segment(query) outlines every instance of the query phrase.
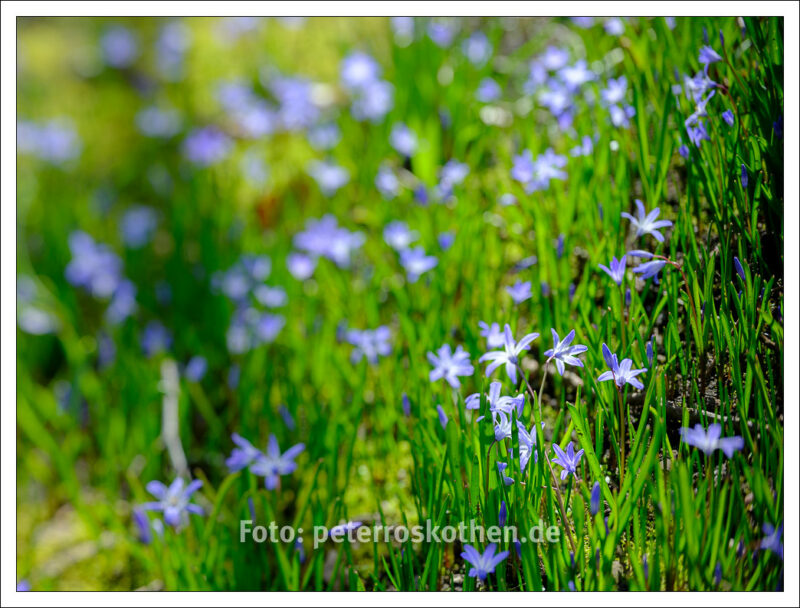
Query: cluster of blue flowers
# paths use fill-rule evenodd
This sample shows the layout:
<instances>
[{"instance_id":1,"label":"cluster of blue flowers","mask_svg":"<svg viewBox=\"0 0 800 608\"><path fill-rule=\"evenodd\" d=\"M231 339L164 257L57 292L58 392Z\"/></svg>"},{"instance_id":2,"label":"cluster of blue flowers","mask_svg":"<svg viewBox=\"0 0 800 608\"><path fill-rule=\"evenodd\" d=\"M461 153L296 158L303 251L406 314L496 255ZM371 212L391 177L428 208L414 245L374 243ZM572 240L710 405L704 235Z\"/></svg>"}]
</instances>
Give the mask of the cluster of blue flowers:
<instances>
[{"instance_id":1,"label":"cluster of blue flowers","mask_svg":"<svg viewBox=\"0 0 800 608\"><path fill-rule=\"evenodd\" d=\"M78 157L82 149L82 143L73 125L65 119L54 119L43 123L21 120L17 122L17 152L22 155L31 155L53 165L64 165Z\"/></svg>"},{"instance_id":2,"label":"cluster of blue flowers","mask_svg":"<svg viewBox=\"0 0 800 608\"><path fill-rule=\"evenodd\" d=\"M234 432L232 439L236 445L226 463L229 469L233 472L248 468L255 475L264 477L266 487L269 491L277 488L281 477L290 474L296 470L297 466L295 459L305 448L303 443L297 444L281 453L278 442L274 435L270 435L266 451L262 452L256 448L248 441Z\"/></svg>"},{"instance_id":3,"label":"cluster of blue flowers","mask_svg":"<svg viewBox=\"0 0 800 608\"><path fill-rule=\"evenodd\" d=\"M264 283L271 273L272 266L270 258L264 255L245 255L233 266L226 271L215 273L212 277L212 287L226 296L236 307L227 332L227 343L230 353L241 354L261 345L273 342L285 324L285 319L282 314L267 311L263 308L273 309L285 306L288 300L285 290L281 287L271 287Z\"/></svg>"},{"instance_id":4,"label":"cluster of blue flowers","mask_svg":"<svg viewBox=\"0 0 800 608\"><path fill-rule=\"evenodd\" d=\"M326 215L319 219L308 219L305 230L295 235L294 240L294 246L304 254L310 260L309 264L315 268L318 258L326 258L332 261L341 268L347 268L351 265L353 253L360 249L365 240L363 233L350 231L339 225L335 217L331 215ZM293 257L287 261L290 272L298 279L302 278L304 260L300 259L300 277L296 273L298 261L298 257Z\"/></svg>"},{"instance_id":5,"label":"cluster of blue flowers","mask_svg":"<svg viewBox=\"0 0 800 608\"><path fill-rule=\"evenodd\" d=\"M351 111L354 118L361 121L380 122L393 106L394 88L390 82L381 79L381 69L377 62L368 54L361 52L353 52L341 61L340 75L342 84L352 97Z\"/></svg>"},{"instance_id":6,"label":"cluster of blue flowers","mask_svg":"<svg viewBox=\"0 0 800 608\"><path fill-rule=\"evenodd\" d=\"M65 276L72 285L83 288L94 297L109 302L105 315L109 323L118 324L133 314L136 309L136 286L123 275L122 260L108 246L96 243L91 236L81 231L76 231L69 236L69 247L73 257L65 269Z\"/></svg>"},{"instance_id":7,"label":"cluster of blue flowers","mask_svg":"<svg viewBox=\"0 0 800 608\"><path fill-rule=\"evenodd\" d=\"M378 363L379 356L386 356L390 354L392 349L391 344L391 332L389 328L385 326L381 326L373 330L365 330L351 329L346 332L345 336L345 340L354 347L351 356L351 361L356 364L364 357L372 366Z\"/></svg>"}]
</instances>

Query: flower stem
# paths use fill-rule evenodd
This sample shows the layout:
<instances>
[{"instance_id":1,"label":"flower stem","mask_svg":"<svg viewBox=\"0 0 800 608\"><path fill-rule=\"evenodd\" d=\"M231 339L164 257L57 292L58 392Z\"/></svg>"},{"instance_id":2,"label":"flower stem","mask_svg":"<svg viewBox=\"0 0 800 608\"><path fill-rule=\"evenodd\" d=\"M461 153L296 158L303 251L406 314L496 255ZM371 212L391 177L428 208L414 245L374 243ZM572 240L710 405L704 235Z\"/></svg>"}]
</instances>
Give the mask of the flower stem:
<instances>
[{"instance_id":1,"label":"flower stem","mask_svg":"<svg viewBox=\"0 0 800 608\"><path fill-rule=\"evenodd\" d=\"M542 408L541 404L542 396L543 389L547 375L548 367L547 367L552 358L548 358L544 365L543 371L543 375L538 394L537 400L537 404L538 408L539 418L538 422L541 423L542 421ZM523 375L530 390L530 386L527 382L527 377ZM533 397L533 393L531 396ZM537 422L536 420L533 422Z\"/></svg>"},{"instance_id":2,"label":"flower stem","mask_svg":"<svg viewBox=\"0 0 800 608\"><path fill-rule=\"evenodd\" d=\"M573 481L573 475L570 475L568 480L567 493L566 492L565 507L569 509L569 504L571 493Z\"/></svg>"},{"instance_id":3,"label":"flower stem","mask_svg":"<svg viewBox=\"0 0 800 608\"><path fill-rule=\"evenodd\" d=\"M551 487L555 490L555 495L564 528L567 530L567 536L574 554L576 551L576 544L573 535L571 524L567 518L566 513L562 499L559 482L553 469L552 464L546 453L542 453L544 459L548 466L553 482ZM541 434L541 426L534 416L534 429L537 434L538 439L536 445L538 450L543 444L543 437ZM520 369L521 374L525 382L526 387L532 399L537 398L528 380L527 375ZM540 388L538 400L541 405L541 396L547 372L546 366ZM549 358L545 365L551 360ZM541 418L541 408L540 410L540 420Z\"/></svg>"},{"instance_id":4,"label":"flower stem","mask_svg":"<svg viewBox=\"0 0 800 608\"><path fill-rule=\"evenodd\" d=\"M497 442L498 441L494 440L487 450L486 464L485 479L485 498L488 503L489 487L490 467L490 463L491 451Z\"/></svg>"},{"instance_id":5,"label":"flower stem","mask_svg":"<svg viewBox=\"0 0 800 608\"><path fill-rule=\"evenodd\" d=\"M620 480L620 490L622 489L624 477L625 459L625 447L627 432L627 418L625 415L621 388L617 386L617 390L620 416L619 421L619 430L620 442L619 440L620 454L619 470Z\"/></svg>"},{"instance_id":6,"label":"flower stem","mask_svg":"<svg viewBox=\"0 0 800 608\"><path fill-rule=\"evenodd\" d=\"M627 325L625 317L625 299L624 290L621 282L619 287L620 301L620 314L621 334L622 338L621 343L621 349L624 353L626 341L626 325Z\"/></svg>"}]
</instances>

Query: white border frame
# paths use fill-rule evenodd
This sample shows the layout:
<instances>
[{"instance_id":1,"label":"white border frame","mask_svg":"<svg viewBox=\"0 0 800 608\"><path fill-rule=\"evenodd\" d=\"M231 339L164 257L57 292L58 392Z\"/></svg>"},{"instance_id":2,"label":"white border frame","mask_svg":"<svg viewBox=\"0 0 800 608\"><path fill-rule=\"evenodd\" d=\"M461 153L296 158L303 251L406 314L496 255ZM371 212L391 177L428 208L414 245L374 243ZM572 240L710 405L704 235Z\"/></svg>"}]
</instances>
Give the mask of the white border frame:
<instances>
[{"instance_id":1,"label":"white border frame","mask_svg":"<svg viewBox=\"0 0 800 608\"><path fill-rule=\"evenodd\" d=\"M800 445L798 434L798 337L798 242L798 200L798 173L790 169L798 166L798 4L793 2L603 2L574 2L561 4L538 2L335 2L130 2L102 3L86 2L8 2L2 4L1 42L2 90L0 109L2 177L0 195L0 262L2 290L0 300L0 404L1 492L0 599L2 605L45 606L137 605L145 598L129 593L16 593L16 311L15 307L16 247L16 16L39 16L145 15L162 16L244 15L249 14L342 16L411 14L419 16L496 14L557 16L565 13L605 16L712 15L750 14L783 15L785 52L784 89L785 167L789 168L784 189L785 215L784 319L785 345L785 418L784 431L785 453L785 592L781 594L744 593L704 594L701 601L708 606L735 605L797 605L800 601L798 570L798 460L793 448ZM266 599L262 593L243 592L232 595L225 593L175 593L168 598L172 605L193 607L226 603L259 605ZM325 595L281 594L279 599L289 604L323 601L331 605L369 605L375 603L375 596L337 593ZM601 594L585 593L569 596L570 605L640 605L641 596L619 593L604 599ZM425 593L418 600L462 606L485 604L488 596ZM683 594L656 593L648 595L648 604L667 607L686 600ZM391 606L406 605L409 597L384 593L379 602ZM519 599L492 596L491 603Z\"/></svg>"}]
</instances>

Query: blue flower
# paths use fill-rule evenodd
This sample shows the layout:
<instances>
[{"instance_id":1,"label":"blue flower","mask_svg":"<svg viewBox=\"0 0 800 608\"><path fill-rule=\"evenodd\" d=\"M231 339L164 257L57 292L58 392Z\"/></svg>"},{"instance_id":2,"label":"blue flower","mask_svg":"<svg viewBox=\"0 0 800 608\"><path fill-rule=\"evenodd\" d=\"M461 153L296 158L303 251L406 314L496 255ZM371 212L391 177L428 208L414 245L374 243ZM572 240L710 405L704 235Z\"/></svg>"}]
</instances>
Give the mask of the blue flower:
<instances>
[{"instance_id":1,"label":"blue flower","mask_svg":"<svg viewBox=\"0 0 800 608\"><path fill-rule=\"evenodd\" d=\"M121 259L105 245L96 243L91 236L81 231L75 231L69 235L69 247L72 257L65 270L65 277L72 285L86 289L95 297L105 299L112 297L123 281Z\"/></svg>"},{"instance_id":2,"label":"blue flower","mask_svg":"<svg viewBox=\"0 0 800 608\"><path fill-rule=\"evenodd\" d=\"M538 453L535 449L537 442L537 433L533 424L529 432L525 427L524 424L518 420L517 422L519 445L520 471L524 472L529 461L532 455L534 458L534 462L538 462ZM542 422L540 427L543 429L546 423Z\"/></svg>"},{"instance_id":3,"label":"blue flower","mask_svg":"<svg viewBox=\"0 0 800 608\"><path fill-rule=\"evenodd\" d=\"M444 430L446 429L449 419L443 407L439 404L437 407L437 411L440 424Z\"/></svg>"},{"instance_id":4,"label":"blue flower","mask_svg":"<svg viewBox=\"0 0 800 608\"><path fill-rule=\"evenodd\" d=\"M783 127L783 115L780 115L777 120L773 122L773 130L775 134L778 139L782 139L784 130Z\"/></svg>"},{"instance_id":5,"label":"blue flower","mask_svg":"<svg viewBox=\"0 0 800 608\"><path fill-rule=\"evenodd\" d=\"M635 116L635 108L632 106L625 106L623 107L615 105L610 107L609 110L612 124L616 127L626 128L630 126L630 121L629 119Z\"/></svg>"},{"instance_id":6,"label":"blue flower","mask_svg":"<svg viewBox=\"0 0 800 608\"><path fill-rule=\"evenodd\" d=\"M578 27L585 29L593 27L595 23L595 18L590 16L584 16L580 17L576 16L570 18L571 22Z\"/></svg>"},{"instance_id":7,"label":"blue flower","mask_svg":"<svg viewBox=\"0 0 800 608\"><path fill-rule=\"evenodd\" d=\"M492 46L484 32L476 31L463 41L461 48L463 53L472 64L476 67L481 67L487 63L492 54L493 50Z\"/></svg>"},{"instance_id":8,"label":"blue flower","mask_svg":"<svg viewBox=\"0 0 800 608\"><path fill-rule=\"evenodd\" d=\"M158 68L163 77L167 80L175 82L182 78L185 55L191 44L191 29L183 23L177 20L166 23L161 29L155 45L158 57Z\"/></svg>"},{"instance_id":9,"label":"blue flower","mask_svg":"<svg viewBox=\"0 0 800 608\"><path fill-rule=\"evenodd\" d=\"M601 487L599 481L595 481L591 492L590 499L590 511L592 515L596 515L599 511L601 498Z\"/></svg>"},{"instance_id":10,"label":"blue flower","mask_svg":"<svg viewBox=\"0 0 800 608\"><path fill-rule=\"evenodd\" d=\"M504 335L500 328L499 324L495 322L490 325L483 321L479 321L480 335L486 339L488 349L494 349L503 346L504 342Z\"/></svg>"},{"instance_id":11,"label":"blue flower","mask_svg":"<svg viewBox=\"0 0 800 608\"><path fill-rule=\"evenodd\" d=\"M241 375L241 369L239 365L234 363L229 369L227 375L227 385L231 390L235 390L238 386Z\"/></svg>"},{"instance_id":12,"label":"blue flower","mask_svg":"<svg viewBox=\"0 0 800 608\"><path fill-rule=\"evenodd\" d=\"M498 515L498 524L500 527L504 527L506 523L507 519L507 509L505 501L501 501L501 504Z\"/></svg>"},{"instance_id":13,"label":"blue flower","mask_svg":"<svg viewBox=\"0 0 800 608\"><path fill-rule=\"evenodd\" d=\"M226 335L227 345L230 352L237 354L246 352L261 345L271 343L275 340L285 324L285 319L282 315L263 312L251 307L244 307L235 312L230 324Z\"/></svg>"},{"instance_id":14,"label":"blue flower","mask_svg":"<svg viewBox=\"0 0 800 608\"><path fill-rule=\"evenodd\" d=\"M262 305L271 308L278 308L286 305L288 301L288 297L284 288L280 287L271 287L267 285L261 284L253 288L253 295L258 302Z\"/></svg>"},{"instance_id":15,"label":"blue flower","mask_svg":"<svg viewBox=\"0 0 800 608\"><path fill-rule=\"evenodd\" d=\"M410 244L417 240L419 234L415 231L410 230L405 222L395 220L391 222L384 227L383 235L385 242L391 247L397 251L402 251L408 248Z\"/></svg>"},{"instance_id":16,"label":"blue flower","mask_svg":"<svg viewBox=\"0 0 800 608\"><path fill-rule=\"evenodd\" d=\"M607 34L613 36L620 36L624 33L625 29L625 25L621 18L614 17L606 20L603 26Z\"/></svg>"},{"instance_id":17,"label":"blue flower","mask_svg":"<svg viewBox=\"0 0 800 608\"><path fill-rule=\"evenodd\" d=\"M250 470L253 474L265 477L265 485L268 490L272 490L276 488L278 484L280 476L290 474L297 468L297 464L294 460L305 448L304 444L300 443L293 446L281 454L278 442L274 435L270 435L268 444L266 454L260 454L254 463L250 465Z\"/></svg>"},{"instance_id":18,"label":"blue flower","mask_svg":"<svg viewBox=\"0 0 800 608\"><path fill-rule=\"evenodd\" d=\"M286 262L287 268L294 278L298 280L306 280L312 276L316 266L316 259L307 255L299 253L292 253L287 256Z\"/></svg>"},{"instance_id":19,"label":"blue flower","mask_svg":"<svg viewBox=\"0 0 800 608\"><path fill-rule=\"evenodd\" d=\"M469 173L469 166L465 163L460 162L455 159L451 159L442 166L439 172L439 183L437 188L442 199L446 199L450 197L455 186L461 184L466 178Z\"/></svg>"},{"instance_id":20,"label":"blue flower","mask_svg":"<svg viewBox=\"0 0 800 608\"><path fill-rule=\"evenodd\" d=\"M435 368L429 372L429 379L431 383L443 378L455 389L460 388L459 376L470 376L474 373L474 369L470 362L469 353L465 352L460 344L453 353L449 344L445 344L437 350L436 355L432 352L427 353L428 360Z\"/></svg>"},{"instance_id":21,"label":"blue flower","mask_svg":"<svg viewBox=\"0 0 800 608\"><path fill-rule=\"evenodd\" d=\"M567 49L549 45L540 59L542 64L545 69L552 72L557 71L564 67L569 60L569 53Z\"/></svg>"},{"instance_id":22,"label":"blue flower","mask_svg":"<svg viewBox=\"0 0 800 608\"><path fill-rule=\"evenodd\" d=\"M348 521L348 522L336 525L329 530L329 538L335 539L340 537L349 536L351 532L355 531L363 525L363 522L359 521Z\"/></svg>"},{"instance_id":23,"label":"blue flower","mask_svg":"<svg viewBox=\"0 0 800 608\"><path fill-rule=\"evenodd\" d=\"M243 469L254 463L260 457L264 454L252 445L249 441L234 432L231 437L236 446L232 451L230 456L226 460L226 465L231 472L235 472Z\"/></svg>"},{"instance_id":24,"label":"blue flower","mask_svg":"<svg viewBox=\"0 0 800 608\"><path fill-rule=\"evenodd\" d=\"M327 214L319 219L308 219L305 230L295 235L294 240L294 245L312 256L328 258L342 268L346 268L350 266L352 254L363 245L365 238L361 232L351 232L340 226L334 216Z\"/></svg>"},{"instance_id":25,"label":"blue flower","mask_svg":"<svg viewBox=\"0 0 800 608\"><path fill-rule=\"evenodd\" d=\"M400 190L400 183L394 172L389 166L383 165L379 169L375 179L375 185L378 190L385 199L390 200L396 197Z\"/></svg>"},{"instance_id":26,"label":"blue flower","mask_svg":"<svg viewBox=\"0 0 800 608\"><path fill-rule=\"evenodd\" d=\"M493 420L495 441L500 442L504 439L512 437L512 426L510 418L502 411L493 412Z\"/></svg>"},{"instance_id":27,"label":"blue flower","mask_svg":"<svg viewBox=\"0 0 800 608\"><path fill-rule=\"evenodd\" d=\"M78 157L82 148L81 141L74 127L70 121L62 119L55 119L43 124L39 124L21 120L17 122L17 150L19 154L30 154L52 165L60 166Z\"/></svg>"},{"instance_id":28,"label":"blue flower","mask_svg":"<svg viewBox=\"0 0 800 608\"><path fill-rule=\"evenodd\" d=\"M362 357L366 358L369 363L373 365L377 364L379 356L388 356L391 352L391 333L388 327L384 326L380 326L374 330L351 330L347 332L346 340L355 347L351 354L351 362L358 363Z\"/></svg>"},{"instance_id":29,"label":"blue flower","mask_svg":"<svg viewBox=\"0 0 800 608\"><path fill-rule=\"evenodd\" d=\"M685 144L681 144L678 151L680 156L684 158L684 159L688 159L690 154L689 149Z\"/></svg>"},{"instance_id":30,"label":"blue flower","mask_svg":"<svg viewBox=\"0 0 800 608\"><path fill-rule=\"evenodd\" d=\"M535 169L533 158L533 153L526 148L522 153L513 157L513 163L511 171L511 178L523 184L525 184L533 180Z\"/></svg>"},{"instance_id":31,"label":"blue flower","mask_svg":"<svg viewBox=\"0 0 800 608\"><path fill-rule=\"evenodd\" d=\"M692 100L696 103L700 101L705 94L713 88L717 86L716 82L712 81L708 75L708 65L693 77L686 76L684 79L684 88L688 99Z\"/></svg>"},{"instance_id":32,"label":"blue flower","mask_svg":"<svg viewBox=\"0 0 800 608\"><path fill-rule=\"evenodd\" d=\"M439 260L435 257L426 255L423 247L415 247L417 248L403 250L400 255L400 261L406 271L408 280L412 283L416 282L420 276L437 266Z\"/></svg>"},{"instance_id":33,"label":"blue flower","mask_svg":"<svg viewBox=\"0 0 800 608\"><path fill-rule=\"evenodd\" d=\"M188 513L204 515L203 509L199 506L190 502L192 494L198 490L204 483L200 480L194 480L184 488L184 480L178 476L169 487L159 481L152 481L147 484L146 488L158 501L146 503L141 507L147 510L163 511L164 522L170 526L175 527L188 522Z\"/></svg>"},{"instance_id":34,"label":"blue flower","mask_svg":"<svg viewBox=\"0 0 800 608\"><path fill-rule=\"evenodd\" d=\"M555 243L556 251L556 255L559 260L563 256L564 250L565 235L562 232L557 238Z\"/></svg>"},{"instance_id":35,"label":"blue flower","mask_svg":"<svg viewBox=\"0 0 800 608\"><path fill-rule=\"evenodd\" d=\"M632 365L632 360L628 358L622 360L622 362L618 362L617 355L612 353L606 344L602 344L603 358L611 370L605 372L598 377L598 381L603 382L603 381L614 380L615 384L621 388L626 384L630 384L641 391L645 386L635 377L646 372L648 368L636 369L631 369Z\"/></svg>"},{"instance_id":36,"label":"blue flower","mask_svg":"<svg viewBox=\"0 0 800 608\"><path fill-rule=\"evenodd\" d=\"M455 233L448 231L440 233L437 237L437 241L440 248L444 251L448 250L453 244L455 239Z\"/></svg>"},{"instance_id":37,"label":"blue flower","mask_svg":"<svg viewBox=\"0 0 800 608\"><path fill-rule=\"evenodd\" d=\"M496 411L501 397L502 384L496 381L491 383L489 392L486 396L491 411ZM479 409L480 405L481 395L480 393L473 393L466 398L465 405L467 409Z\"/></svg>"},{"instance_id":38,"label":"blue flower","mask_svg":"<svg viewBox=\"0 0 800 608\"><path fill-rule=\"evenodd\" d=\"M710 141L710 137L703 121L698 121L695 126L687 125L687 133L690 140L698 149L703 141Z\"/></svg>"},{"instance_id":39,"label":"blue flower","mask_svg":"<svg viewBox=\"0 0 800 608\"><path fill-rule=\"evenodd\" d=\"M528 194L537 191L546 190L549 186L552 179L564 180L567 176L566 172L562 170L566 163L567 158L556 153L549 147L545 152L534 159L531 151L526 149L521 154L514 157L511 177L522 184Z\"/></svg>"},{"instance_id":40,"label":"blue flower","mask_svg":"<svg viewBox=\"0 0 800 608\"><path fill-rule=\"evenodd\" d=\"M481 580L485 580L490 573L494 573L496 567L509 556L509 551L503 551L496 554L497 547L496 543L490 543L483 554L479 553L477 549L471 545L465 544L461 557L472 566L467 575L471 577L476 577Z\"/></svg>"},{"instance_id":41,"label":"blue flower","mask_svg":"<svg viewBox=\"0 0 800 608\"><path fill-rule=\"evenodd\" d=\"M504 193L498 198L498 202L500 205L505 207L517 204L517 198L513 194L509 193Z\"/></svg>"},{"instance_id":42,"label":"blue flower","mask_svg":"<svg viewBox=\"0 0 800 608\"><path fill-rule=\"evenodd\" d=\"M172 336L168 329L158 321L151 321L144 329L141 336L141 344L143 352L147 357L151 357L168 349L172 342Z\"/></svg>"},{"instance_id":43,"label":"blue flower","mask_svg":"<svg viewBox=\"0 0 800 608\"><path fill-rule=\"evenodd\" d=\"M429 201L429 197L428 192L424 184L420 184L413 190L414 199L418 204L423 206L427 205Z\"/></svg>"},{"instance_id":44,"label":"blue flower","mask_svg":"<svg viewBox=\"0 0 800 608\"><path fill-rule=\"evenodd\" d=\"M351 111L354 118L361 121L365 120L374 123L378 123L392 109L394 102L394 87L390 82L382 80L377 80L366 84L358 93L352 104Z\"/></svg>"},{"instance_id":45,"label":"blue flower","mask_svg":"<svg viewBox=\"0 0 800 608\"><path fill-rule=\"evenodd\" d=\"M134 34L128 28L121 26L113 26L104 32L100 42L101 49L104 60L110 66L116 68L125 68L131 65L135 61L139 54L139 47L138 40Z\"/></svg>"},{"instance_id":46,"label":"blue flower","mask_svg":"<svg viewBox=\"0 0 800 608\"><path fill-rule=\"evenodd\" d=\"M415 26L414 25L414 18L407 16L395 16L390 19L391 28L400 45L407 46L410 42L414 35Z\"/></svg>"},{"instance_id":47,"label":"blue flower","mask_svg":"<svg viewBox=\"0 0 800 608\"><path fill-rule=\"evenodd\" d=\"M698 61L703 65L707 65L711 63L717 62L722 60L721 56L709 46L704 46L700 49Z\"/></svg>"},{"instance_id":48,"label":"blue flower","mask_svg":"<svg viewBox=\"0 0 800 608\"><path fill-rule=\"evenodd\" d=\"M208 368L208 364L206 358L200 355L196 355L191 358L187 364L184 372L186 377L193 382L199 382L205 375Z\"/></svg>"},{"instance_id":49,"label":"blue flower","mask_svg":"<svg viewBox=\"0 0 800 608\"><path fill-rule=\"evenodd\" d=\"M653 366L652 365L654 357L653 345L653 341L652 338L648 342L646 346L646 354L648 361L649 365Z\"/></svg>"},{"instance_id":50,"label":"blue flower","mask_svg":"<svg viewBox=\"0 0 800 608\"><path fill-rule=\"evenodd\" d=\"M416 150L418 144L416 134L408 127L403 123L395 123L390 133L390 145L399 153L407 157L411 157Z\"/></svg>"},{"instance_id":51,"label":"blue flower","mask_svg":"<svg viewBox=\"0 0 800 608\"><path fill-rule=\"evenodd\" d=\"M178 133L181 127L181 116L179 112L172 108L160 108L156 106L149 106L138 112L135 118L136 125L141 133L147 137L160 138L168 138Z\"/></svg>"},{"instance_id":52,"label":"blue flower","mask_svg":"<svg viewBox=\"0 0 800 608\"><path fill-rule=\"evenodd\" d=\"M572 442L570 442L565 453L558 444L554 443L553 447L556 457L551 461L563 467L560 476L564 481L571 472L577 480L577 468L584 452L583 448L575 453Z\"/></svg>"},{"instance_id":53,"label":"blue flower","mask_svg":"<svg viewBox=\"0 0 800 608\"><path fill-rule=\"evenodd\" d=\"M729 109L724 112L723 111L722 117L725 122L730 126L733 126L735 121L735 117L733 113L730 109Z\"/></svg>"},{"instance_id":54,"label":"blue flower","mask_svg":"<svg viewBox=\"0 0 800 608\"><path fill-rule=\"evenodd\" d=\"M734 256L734 267L737 274L740 277L742 281L746 281L746 275L743 267L738 257Z\"/></svg>"},{"instance_id":55,"label":"blue flower","mask_svg":"<svg viewBox=\"0 0 800 608\"><path fill-rule=\"evenodd\" d=\"M582 137L580 145L571 148L570 155L574 157L591 156L593 152L594 147L594 143L591 137L587 136Z\"/></svg>"},{"instance_id":56,"label":"blue flower","mask_svg":"<svg viewBox=\"0 0 800 608\"><path fill-rule=\"evenodd\" d=\"M481 102L488 103L495 101L501 97L502 90L499 84L494 79L486 77L481 81L476 92L476 99Z\"/></svg>"},{"instance_id":57,"label":"blue flower","mask_svg":"<svg viewBox=\"0 0 800 608\"><path fill-rule=\"evenodd\" d=\"M531 298L532 297L531 282L529 281L522 282L518 281L515 285L506 287L506 290L517 305Z\"/></svg>"},{"instance_id":58,"label":"blue flower","mask_svg":"<svg viewBox=\"0 0 800 608\"><path fill-rule=\"evenodd\" d=\"M330 161L314 161L309 165L308 172L317 183L323 194L327 197L334 195L338 190L349 182L350 177L347 170Z\"/></svg>"},{"instance_id":59,"label":"blue flower","mask_svg":"<svg viewBox=\"0 0 800 608\"><path fill-rule=\"evenodd\" d=\"M659 242L663 242L664 238L659 229L672 226L672 222L668 220L656 220L660 212L660 208L656 207L647 215L643 202L636 198L635 203L637 207L638 218L626 212L622 212L621 216L630 220L634 228L636 228L636 237L640 237L646 234L650 234Z\"/></svg>"},{"instance_id":60,"label":"blue flower","mask_svg":"<svg viewBox=\"0 0 800 608\"><path fill-rule=\"evenodd\" d=\"M707 432L699 422L694 428L682 427L679 431L684 442L688 445L694 446L705 454L710 455L718 449L722 450L728 458L732 458L735 452L744 448L744 442L743 438L739 436L735 436L724 438L721 437L722 428L720 424L716 423L709 425Z\"/></svg>"},{"instance_id":61,"label":"blue flower","mask_svg":"<svg viewBox=\"0 0 800 608\"><path fill-rule=\"evenodd\" d=\"M335 147L339 142L341 138L341 129L334 123L315 125L308 133L308 140L312 147L318 150L329 150Z\"/></svg>"},{"instance_id":62,"label":"blue flower","mask_svg":"<svg viewBox=\"0 0 800 608\"><path fill-rule=\"evenodd\" d=\"M381 69L377 62L368 54L361 52L353 52L342 60L340 71L342 83L347 88L353 90L361 89L379 79L381 74Z\"/></svg>"},{"instance_id":63,"label":"blue flower","mask_svg":"<svg viewBox=\"0 0 800 608\"><path fill-rule=\"evenodd\" d=\"M776 527L768 523L763 523L762 530L766 536L760 541L760 548L763 550L770 550L780 557L782 561L784 558L784 548L781 539L783 532L784 525L782 524Z\"/></svg>"},{"instance_id":64,"label":"blue flower","mask_svg":"<svg viewBox=\"0 0 800 608\"><path fill-rule=\"evenodd\" d=\"M314 102L312 94L313 83L303 78L278 76L268 83L269 90L279 103L278 120L281 127L289 132L307 128L316 123L319 117L319 109Z\"/></svg>"},{"instance_id":65,"label":"blue flower","mask_svg":"<svg viewBox=\"0 0 800 608\"><path fill-rule=\"evenodd\" d=\"M486 370L486 376L488 377L501 365L505 364L506 372L514 385L517 383L517 368L519 364L519 358L521 354L535 339L539 337L539 333L530 333L524 336L519 342L515 342L510 326L507 323L504 328L504 350L494 350L486 353L480 358L479 362L491 361Z\"/></svg>"},{"instance_id":66,"label":"blue flower","mask_svg":"<svg viewBox=\"0 0 800 608\"><path fill-rule=\"evenodd\" d=\"M657 276L666 264L665 260L656 259L642 264L635 268L633 272L641 275L640 278L644 280L650 278Z\"/></svg>"},{"instance_id":67,"label":"blue flower","mask_svg":"<svg viewBox=\"0 0 800 608\"><path fill-rule=\"evenodd\" d=\"M305 563L306 559L306 555L303 544L301 538L298 537L294 544L294 550L298 556L298 560L301 565Z\"/></svg>"},{"instance_id":68,"label":"blue flower","mask_svg":"<svg viewBox=\"0 0 800 608\"><path fill-rule=\"evenodd\" d=\"M505 475L505 471L509 465L504 462L497 462L497 466L499 471L503 478L504 484L507 486L512 485L514 482L513 478L509 477Z\"/></svg>"},{"instance_id":69,"label":"blue flower","mask_svg":"<svg viewBox=\"0 0 800 608\"><path fill-rule=\"evenodd\" d=\"M490 384L490 391L486 396L490 411L493 415L501 412L506 414L510 417L515 410L518 418L522 416L525 404L525 396L521 393L514 397L500 395L502 384L495 381ZM465 405L468 409L479 409L481 396L480 393L473 393L466 398ZM483 420L483 415L475 420L478 421Z\"/></svg>"},{"instance_id":70,"label":"blue flower","mask_svg":"<svg viewBox=\"0 0 800 608\"><path fill-rule=\"evenodd\" d=\"M613 257L610 263L610 268L600 263L599 268L606 272L618 286L622 284L626 268L627 256L623 255L619 261L616 257Z\"/></svg>"},{"instance_id":71,"label":"blue flower","mask_svg":"<svg viewBox=\"0 0 800 608\"><path fill-rule=\"evenodd\" d=\"M456 28L452 26L449 22L435 20L429 22L427 30L430 38L436 45L442 48L450 46L457 32Z\"/></svg>"},{"instance_id":72,"label":"blue flower","mask_svg":"<svg viewBox=\"0 0 800 608\"><path fill-rule=\"evenodd\" d=\"M627 80L625 76L621 76L616 79L612 78L608 80L606 88L600 91L602 102L608 107L614 106L620 104L625 100L627 89Z\"/></svg>"},{"instance_id":73,"label":"blue flower","mask_svg":"<svg viewBox=\"0 0 800 608\"><path fill-rule=\"evenodd\" d=\"M296 427L296 424L293 418L291 413L284 404L278 407L278 412L287 428L293 431Z\"/></svg>"},{"instance_id":74,"label":"blue flower","mask_svg":"<svg viewBox=\"0 0 800 608\"><path fill-rule=\"evenodd\" d=\"M208 167L221 161L228 156L233 146L233 142L225 133L214 127L206 127L191 131L183 142L183 154L191 163L201 167Z\"/></svg>"},{"instance_id":75,"label":"blue flower","mask_svg":"<svg viewBox=\"0 0 800 608\"><path fill-rule=\"evenodd\" d=\"M747 189L749 181L748 173L745 164L741 164L741 182L742 188Z\"/></svg>"},{"instance_id":76,"label":"blue flower","mask_svg":"<svg viewBox=\"0 0 800 608\"><path fill-rule=\"evenodd\" d=\"M145 513L144 510L139 507L135 507L132 512L132 519L137 529L139 542L148 546L152 541L152 530L149 518Z\"/></svg>"},{"instance_id":77,"label":"blue flower","mask_svg":"<svg viewBox=\"0 0 800 608\"><path fill-rule=\"evenodd\" d=\"M551 332L554 344L554 347L544 352L544 355L550 359L555 359L555 363L559 373L562 377L565 370L565 364L574 366L583 367L583 363L575 356L588 350L587 346L578 344L570 346L575 336L575 331L571 330L563 340L560 340L557 332L551 328Z\"/></svg>"},{"instance_id":78,"label":"blue flower","mask_svg":"<svg viewBox=\"0 0 800 608\"><path fill-rule=\"evenodd\" d=\"M685 125L688 129L693 125L699 125L699 119L709 116L706 107L709 102L714 96L716 92L712 90L705 98L700 98L696 100L696 109L685 121Z\"/></svg>"},{"instance_id":79,"label":"blue flower","mask_svg":"<svg viewBox=\"0 0 800 608\"><path fill-rule=\"evenodd\" d=\"M587 68L587 64L585 60L580 60L571 65L565 66L558 71L558 75L567 87L573 91L577 91L583 85L596 79L596 74Z\"/></svg>"}]
</instances>

